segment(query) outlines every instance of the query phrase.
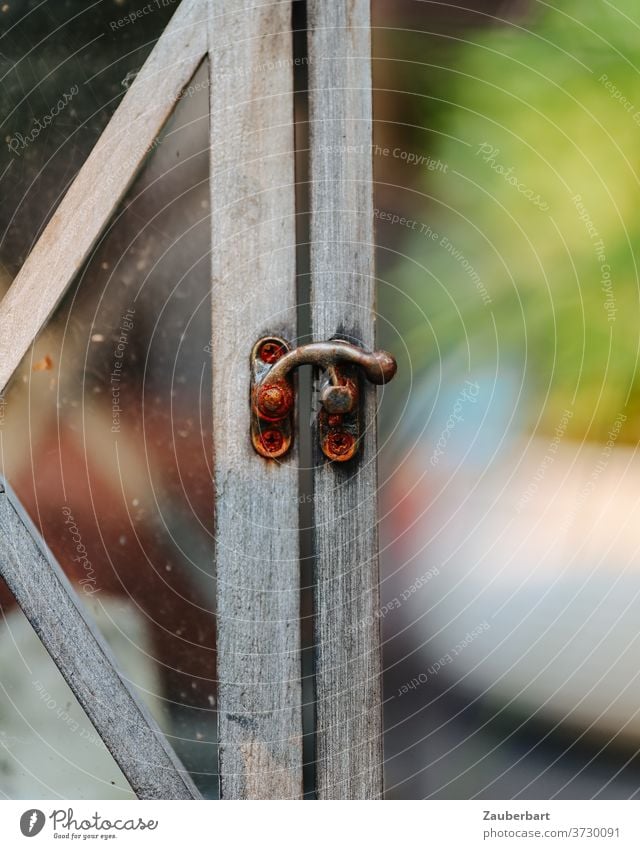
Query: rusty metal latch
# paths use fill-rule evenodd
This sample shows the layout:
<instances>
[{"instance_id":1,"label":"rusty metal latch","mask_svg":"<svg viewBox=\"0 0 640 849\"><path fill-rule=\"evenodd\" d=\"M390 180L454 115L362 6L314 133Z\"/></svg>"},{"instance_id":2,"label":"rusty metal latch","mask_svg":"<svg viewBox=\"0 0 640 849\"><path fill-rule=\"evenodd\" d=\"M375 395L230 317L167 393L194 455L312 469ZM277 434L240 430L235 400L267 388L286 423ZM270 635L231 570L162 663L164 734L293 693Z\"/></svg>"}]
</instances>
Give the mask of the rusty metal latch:
<instances>
[{"instance_id":1,"label":"rusty metal latch","mask_svg":"<svg viewBox=\"0 0 640 849\"><path fill-rule=\"evenodd\" d=\"M289 343L279 337L266 337L256 342L251 355L251 437L255 450L264 457L274 459L283 456L289 449L293 439L295 395L293 372L301 365L310 364L321 371L320 386L321 407L318 417L318 430L321 448L325 456L332 461L343 462L350 460L357 452L362 431L360 389L362 374L372 383L380 385L389 382L395 374L397 367L396 361L389 353L382 351L370 353L346 341L338 340L308 344L292 349Z\"/></svg>"}]
</instances>

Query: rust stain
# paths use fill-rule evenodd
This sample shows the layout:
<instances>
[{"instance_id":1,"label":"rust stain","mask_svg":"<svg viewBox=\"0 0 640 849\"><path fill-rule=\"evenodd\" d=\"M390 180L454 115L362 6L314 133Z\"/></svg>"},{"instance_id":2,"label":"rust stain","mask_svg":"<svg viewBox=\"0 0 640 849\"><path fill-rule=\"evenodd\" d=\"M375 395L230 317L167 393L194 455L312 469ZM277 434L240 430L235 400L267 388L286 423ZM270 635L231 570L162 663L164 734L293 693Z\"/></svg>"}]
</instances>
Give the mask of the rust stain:
<instances>
[{"instance_id":1,"label":"rust stain","mask_svg":"<svg viewBox=\"0 0 640 849\"><path fill-rule=\"evenodd\" d=\"M53 361L51 357L47 354L41 359L34 363L32 367L32 371L36 372L43 371L50 371L53 367Z\"/></svg>"}]
</instances>

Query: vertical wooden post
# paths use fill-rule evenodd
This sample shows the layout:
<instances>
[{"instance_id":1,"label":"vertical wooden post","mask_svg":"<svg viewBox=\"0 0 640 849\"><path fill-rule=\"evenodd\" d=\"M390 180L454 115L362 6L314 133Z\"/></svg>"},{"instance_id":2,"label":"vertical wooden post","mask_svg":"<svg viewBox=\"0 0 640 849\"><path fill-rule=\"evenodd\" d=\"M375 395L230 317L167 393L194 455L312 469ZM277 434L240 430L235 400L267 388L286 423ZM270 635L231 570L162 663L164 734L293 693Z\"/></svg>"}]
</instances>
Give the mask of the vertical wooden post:
<instances>
[{"instance_id":1,"label":"vertical wooden post","mask_svg":"<svg viewBox=\"0 0 640 849\"><path fill-rule=\"evenodd\" d=\"M329 464L318 453L314 478L317 577L316 598L317 781L319 798L379 798L382 794L381 675L377 546L376 401L374 388L366 385L363 389L366 431L359 459L345 465ZM369 0L309 0L309 51L312 327L314 340L325 340L339 334L370 349L374 349L374 251L371 150L372 130Z\"/></svg>"},{"instance_id":2,"label":"vertical wooden post","mask_svg":"<svg viewBox=\"0 0 640 849\"><path fill-rule=\"evenodd\" d=\"M218 634L219 722L221 789L222 798L296 798L302 795L302 751L299 638L299 572L297 458L295 450L281 462L263 459L252 448L249 437L249 359L252 346L261 336L275 334L294 341L296 326L295 271L295 223L291 8L286 2L256 4L248 0L210 0L209 45L211 101L211 171L213 420Z\"/></svg>"}]
</instances>

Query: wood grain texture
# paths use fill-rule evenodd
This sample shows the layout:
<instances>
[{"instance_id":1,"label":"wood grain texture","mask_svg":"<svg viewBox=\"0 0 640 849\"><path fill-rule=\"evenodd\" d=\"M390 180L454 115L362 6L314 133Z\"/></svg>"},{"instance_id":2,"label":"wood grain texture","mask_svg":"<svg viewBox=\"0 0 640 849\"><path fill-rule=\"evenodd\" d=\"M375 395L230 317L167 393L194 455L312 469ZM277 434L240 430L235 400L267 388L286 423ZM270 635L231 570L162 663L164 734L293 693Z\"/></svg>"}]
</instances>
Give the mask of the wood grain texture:
<instances>
[{"instance_id":1,"label":"wood grain texture","mask_svg":"<svg viewBox=\"0 0 640 849\"><path fill-rule=\"evenodd\" d=\"M210 0L211 162L214 460L219 702L219 743L222 798L298 798L302 792L301 690L299 644L299 573L297 453L295 449L281 461L265 460L254 451L249 436L250 351L260 337L273 334L294 341L296 328L294 154L290 2L254 4L245 0Z\"/></svg>"},{"instance_id":2,"label":"wood grain texture","mask_svg":"<svg viewBox=\"0 0 640 849\"><path fill-rule=\"evenodd\" d=\"M73 280L134 177L146 154L170 113L182 89L192 76L206 51L206 7L201 0L183 0L121 103L0 304L0 392L4 388L26 352Z\"/></svg>"},{"instance_id":3,"label":"wood grain texture","mask_svg":"<svg viewBox=\"0 0 640 849\"><path fill-rule=\"evenodd\" d=\"M134 790L140 799L183 799L200 798L199 793L153 718L118 672L114 656L85 613L71 584L8 488L0 492L0 572L32 626ZM7 485L0 481L0 490Z\"/></svg>"},{"instance_id":4,"label":"wood grain texture","mask_svg":"<svg viewBox=\"0 0 640 849\"><path fill-rule=\"evenodd\" d=\"M375 389L368 384L364 389L363 411L366 431L359 457L344 465L327 463L318 452L314 477L316 572L316 622L317 782L319 799L373 799L382 796L381 668L379 618ZM317 341L340 335L371 350L375 348L374 293L375 289L371 146L372 134L369 0L309 0L309 60L311 220L311 305L313 337Z\"/></svg>"}]
</instances>

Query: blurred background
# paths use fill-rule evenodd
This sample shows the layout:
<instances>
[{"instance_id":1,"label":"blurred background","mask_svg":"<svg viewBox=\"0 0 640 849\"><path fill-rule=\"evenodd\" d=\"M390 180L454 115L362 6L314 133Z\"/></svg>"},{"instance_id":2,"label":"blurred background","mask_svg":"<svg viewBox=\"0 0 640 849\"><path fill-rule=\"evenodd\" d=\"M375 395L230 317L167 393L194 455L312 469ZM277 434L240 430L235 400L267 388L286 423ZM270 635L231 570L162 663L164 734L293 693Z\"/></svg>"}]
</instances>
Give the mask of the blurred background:
<instances>
[{"instance_id":1,"label":"blurred background","mask_svg":"<svg viewBox=\"0 0 640 849\"><path fill-rule=\"evenodd\" d=\"M640 741L640 580L636 443L640 432L638 353L640 306L636 256L640 127L640 9L630 0L510 0L447 2L373 0L374 163L380 344L400 357L398 377L380 395L381 607L385 676L385 772L388 798L628 798L640 788L637 752ZM7 477L205 796L216 796L215 641L212 537L207 75L203 64L182 97L115 216L46 330L39 337L0 402L0 462ZM90 7L78 0L10 0L0 6L1 147L0 290L6 290L178 4L169 3L123 27L114 23L145 4L104 0ZM132 791L4 587L0 592L0 794L8 798L128 798ZM296 71L300 174L304 174L304 72ZM294 2L294 28L304 27L304 3ZM37 129L62 97L65 103L46 128Z\"/></svg>"}]
</instances>

